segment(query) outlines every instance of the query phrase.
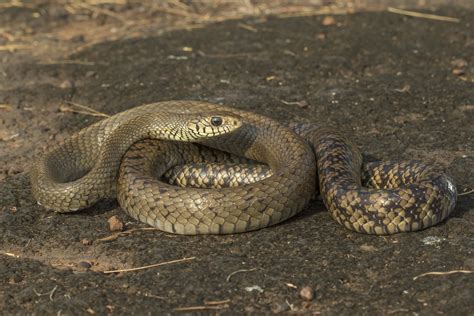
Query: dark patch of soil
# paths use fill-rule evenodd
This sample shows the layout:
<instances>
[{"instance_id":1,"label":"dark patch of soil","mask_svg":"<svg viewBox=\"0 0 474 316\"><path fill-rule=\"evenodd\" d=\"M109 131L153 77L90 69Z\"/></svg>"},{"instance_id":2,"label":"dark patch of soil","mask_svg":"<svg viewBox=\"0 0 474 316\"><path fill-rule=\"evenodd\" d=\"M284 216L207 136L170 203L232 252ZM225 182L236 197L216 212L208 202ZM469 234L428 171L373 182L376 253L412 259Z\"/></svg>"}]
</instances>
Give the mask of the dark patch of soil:
<instances>
[{"instance_id":1,"label":"dark patch of soil","mask_svg":"<svg viewBox=\"0 0 474 316\"><path fill-rule=\"evenodd\" d=\"M461 196L451 217L442 224L420 232L384 237L368 236L350 232L333 221L320 202L314 202L301 214L279 225L255 232L226 236L178 236L143 230L108 241L98 240L109 235L107 219L114 215L123 219L128 229L146 226L130 219L114 202L104 202L89 210L63 215L46 211L36 204L31 195L27 171L35 153L99 119L58 110L69 100L112 114L141 104L172 99L204 100L243 108L283 120L299 120L336 126L351 137L365 152L382 159L415 158L435 161L445 166L457 182L459 192L474 186L474 94L472 74L474 42L474 11L444 8L435 13L460 17L460 24L412 18L386 13L361 13L335 17L336 24L322 26L323 17L229 21L190 31L176 31L161 36L117 41L95 45L70 57L75 63L42 64L31 60L4 66L0 103L12 106L0 109L0 144L2 164L0 170L0 306L4 314L105 314L171 313L176 307L203 306L212 313L252 313L281 312L338 314L471 314L474 307L474 274L414 277L429 271L474 270L474 194ZM143 266L186 257L194 260L132 272L104 274L105 270ZM307 303L297 293L305 285L315 290L315 298ZM461 75L453 71L460 59L468 63ZM205 302L223 300L224 304L210 305Z\"/></svg>"}]
</instances>

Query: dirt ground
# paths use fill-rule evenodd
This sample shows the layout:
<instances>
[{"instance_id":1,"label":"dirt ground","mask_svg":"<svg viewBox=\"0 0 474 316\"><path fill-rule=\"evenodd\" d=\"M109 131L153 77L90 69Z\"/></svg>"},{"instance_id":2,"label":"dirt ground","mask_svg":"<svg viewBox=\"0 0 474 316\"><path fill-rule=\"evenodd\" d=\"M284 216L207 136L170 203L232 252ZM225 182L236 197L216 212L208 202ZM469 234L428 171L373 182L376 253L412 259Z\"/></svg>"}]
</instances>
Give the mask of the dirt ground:
<instances>
[{"instance_id":1,"label":"dirt ground","mask_svg":"<svg viewBox=\"0 0 474 316\"><path fill-rule=\"evenodd\" d=\"M416 18L384 11L329 14L254 15L245 18L199 21L189 24L193 16L166 19L166 12L155 15L138 7L127 8L157 22L155 29L139 19L129 25L115 6L67 7L46 4L34 7L18 5L0 7L0 308L5 315L164 314L178 313L233 314L293 313L298 314L472 315L474 304L474 242L474 194L467 193L474 187L474 10L449 5L427 12L459 19L450 21ZM64 216L42 209L32 198L28 176L35 154L102 118L84 113L69 102L85 105L103 113L113 114L141 104L172 99L204 100L250 110L282 120L316 122L339 127L367 153L381 159L422 159L442 164L454 178L461 195L454 211L447 221L423 231L384 237L369 236L350 232L332 220L320 201L312 202L302 213L279 225L250 233L221 236L176 236L152 230L128 217L114 201L104 201L93 208ZM110 231L107 220L115 215L124 221L126 233L118 235ZM159 263L169 264L133 271L106 273L111 270L141 267ZM298 294L305 286L314 290L313 299L305 300ZM343 13L341 7L331 7L327 13ZM436 276L424 273L455 271Z\"/></svg>"}]
</instances>

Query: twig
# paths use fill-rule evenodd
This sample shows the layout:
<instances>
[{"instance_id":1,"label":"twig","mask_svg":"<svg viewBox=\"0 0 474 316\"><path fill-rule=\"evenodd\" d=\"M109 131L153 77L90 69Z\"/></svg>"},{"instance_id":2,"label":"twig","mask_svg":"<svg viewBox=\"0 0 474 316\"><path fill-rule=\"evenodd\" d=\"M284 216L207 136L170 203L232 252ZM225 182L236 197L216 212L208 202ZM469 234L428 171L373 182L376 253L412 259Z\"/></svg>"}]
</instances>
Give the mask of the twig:
<instances>
[{"instance_id":1,"label":"twig","mask_svg":"<svg viewBox=\"0 0 474 316\"><path fill-rule=\"evenodd\" d=\"M17 7L24 7L24 4L19 1L15 0L5 3L1 3L0 6L0 8L4 8Z\"/></svg>"},{"instance_id":2,"label":"twig","mask_svg":"<svg viewBox=\"0 0 474 316\"><path fill-rule=\"evenodd\" d=\"M135 228L124 231L119 232L96 240L99 241L111 241L116 239L119 237L131 234L132 233L138 231L147 231L151 230L155 231L160 229L152 227L146 227L144 228Z\"/></svg>"},{"instance_id":3,"label":"twig","mask_svg":"<svg viewBox=\"0 0 474 316\"><path fill-rule=\"evenodd\" d=\"M305 100L292 102L286 101L282 99L280 99L281 102L286 105L295 105L301 108L306 108L308 107L308 103Z\"/></svg>"},{"instance_id":4,"label":"twig","mask_svg":"<svg viewBox=\"0 0 474 316\"><path fill-rule=\"evenodd\" d=\"M251 52L247 53L241 53L221 54L208 54L202 51L198 51L198 54L203 57L212 58L241 58L241 57L245 58L249 58L253 55L257 55L258 53Z\"/></svg>"},{"instance_id":5,"label":"twig","mask_svg":"<svg viewBox=\"0 0 474 316\"><path fill-rule=\"evenodd\" d=\"M9 51L11 52L18 49L28 48L30 46L19 44L8 44L6 45L0 45L0 51Z\"/></svg>"},{"instance_id":6,"label":"twig","mask_svg":"<svg viewBox=\"0 0 474 316\"><path fill-rule=\"evenodd\" d=\"M229 274L226 279L227 282L230 282L231 277L235 275L236 274L244 272L251 272L257 270L256 268L251 268L253 269L243 269L235 271Z\"/></svg>"},{"instance_id":7,"label":"twig","mask_svg":"<svg viewBox=\"0 0 474 316\"><path fill-rule=\"evenodd\" d=\"M164 262L150 265L133 268L124 269L112 270L103 271L104 274L116 273L121 272L125 272L136 271L151 268L160 266L188 261L196 259L196 257L188 257L190 258L185 258Z\"/></svg>"},{"instance_id":8,"label":"twig","mask_svg":"<svg viewBox=\"0 0 474 316\"><path fill-rule=\"evenodd\" d=\"M421 274L412 278L415 280L421 277L422 277L430 275L447 275L459 273L469 274L470 273L474 273L474 271L472 270L451 270L453 271L439 272L429 272Z\"/></svg>"},{"instance_id":9,"label":"twig","mask_svg":"<svg viewBox=\"0 0 474 316\"><path fill-rule=\"evenodd\" d=\"M388 309L387 314L390 314L401 313L401 312L406 314L409 310L404 308L398 308L400 309L389 310Z\"/></svg>"},{"instance_id":10,"label":"twig","mask_svg":"<svg viewBox=\"0 0 474 316\"><path fill-rule=\"evenodd\" d=\"M124 23L127 21L121 16L111 11L106 9L100 8L96 6L85 3L77 2L76 2L72 4L73 8L75 5L76 7L88 10L98 15L101 14L115 18Z\"/></svg>"},{"instance_id":11,"label":"twig","mask_svg":"<svg viewBox=\"0 0 474 316\"><path fill-rule=\"evenodd\" d=\"M474 193L474 189L472 189L472 190L461 193L458 193L458 196L463 196L468 195Z\"/></svg>"},{"instance_id":12,"label":"twig","mask_svg":"<svg viewBox=\"0 0 474 316\"><path fill-rule=\"evenodd\" d=\"M431 14L428 14L411 11L396 8L392 7L388 7L387 10L388 11L392 13L409 16L428 19L443 21L459 23L461 19L457 18L449 17Z\"/></svg>"},{"instance_id":13,"label":"twig","mask_svg":"<svg viewBox=\"0 0 474 316\"><path fill-rule=\"evenodd\" d=\"M288 18L297 17L314 16L331 14L336 15L343 15L348 14L348 10L345 8L337 9L339 8L334 8L324 7L320 9L315 9L311 8L307 9L301 9L295 8L295 10L289 9L289 10L283 6L283 8L279 10L277 9L271 11L270 13L280 18Z\"/></svg>"},{"instance_id":14,"label":"twig","mask_svg":"<svg viewBox=\"0 0 474 316\"><path fill-rule=\"evenodd\" d=\"M106 117L106 118L110 117L110 115L103 113L86 106L69 101L66 101L66 103L77 107L83 109L87 111L80 111L72 109L66 107L62 107L60 110L64 112L70 111L71 112L89 115L93 116Z\"/></svg>"},{"instance_id":15,"label":"twig","mask_svg":"<svg viewBox=\"0 0 474 316\"><path fill-rule=\"evenodd\" d=\"M224 299L226 300L214 301L204 301L204 304L207 305L220 305L229 303L232 301L229 299Z\"/></svg>"},{"instance_id":16,"label":"twig","mask_svg":"<svg viewBox=\"0 0 474 316\"><path fill-rule=\"evenodd\" d=\"M93 62L77 60L60 60L54 61L47 61L38 63L41 65L51 65L68 64L85 65L92 66L93 66L97 63Z\"/></svg>"},{"instance_id":17,"label":"twig","mask_svg":"<svg viewBox=\"0 0 474 316\"><path fill-rule=\"evenodd\" d=\"M247 24L242 23L238 23L238 25L237 26L248 31L256 33L257 31L258 33L258 29L254 27Z\"/></svg>"},{"instance_id":18,"label":"twig","mask_svg":"<svg viewBox=\"0 0 474 316\"><path fill-rule=\"evenodd\" d=\"M168 3L171 4L172 4L183 9L183 10L188 11L190 10L190 7L188 5L177 0L168 0Z\"/></svg>"},{"instance_id":19,"label":"twig","mask_svg":"<svg viewBox=\"0 0 474 316\"><path fill-rule=\"evenodd\" d=\"M12 108L12 106L8 104L0 104L0 110L11 110Z\"/></svg>"},{"instance_id":20,"label":"twig","mask_svg":"<svg viewBox=\"0 0 474 316\"><path fill-rule=\"evenodd\" d=\"M225 300L217 301L205 301L204 303L205 305L196 306L182 307L174 308L175 311L191 311L208 310L213 309L211 310L216 310L226 308L230 307L228 306L230 305L226 304L231 302L230 298Z\"/></svg>"},{"instance_id":21,"label":"twig","mask_svg":"<svg viewBox=\"0 0 474 316\"><path fill-rule=\"evenodd\" d=\"M155 7L151 9L154 11L159 12L161 12L167 14L180 16L185 17L189 17L200 18L200 16L195 14L195 13L177 10L176 9L160 7Z\"/></svg>"},{"instance_id":22,"label":"twig","mask_svg":"<svg viewBox=\"0 0 474 316\"><path fill-rule=\"evenodd\" d=\"M456 77L464 81L470 82L474 82L474 79L471 79L465 76L460 76Z\"/></svg>"},{"instance_id":23,"label":"twig","mask_svg":"<svg viewBox=\"0 0 474 316\"><path fill-rule=\"evenodd\" d=\"M58 286L59 285L55 285L53 289L51 291L44 293L40 293L35 290L37 289L33 289L33 290L38 297L46 295L50 295L49 296L50 301L53 301L53 296Z\"/></svg>"},{"instance_id":24,"label":"twig","mask_svg":"<svg viewBox=\"0 0 474 316\"><path fill-rule=\"evenodd\" d=\"M144 293L144 296L147 297L155 298L163 300L165 300L168 298L161 296L159 296L148 293Z\"/></svg>"},{"instance_id":25,"label":"twig","mask_svg":"<svg viewBox=\"0 0 474 316\"><path fill-rule=\"evenodd\" d=\"M8 135L0 135L0 140L3 141L8 141L12 140L16 138L21 135L18 133L14 134L13 134L6 136Z\"/></svg>"},{"instance_id":26,"label":"twig","mask_svg":"<svg viewBox=\"0 0 474 316\"><path fill-rule=\"evenodd\" d=\"M82 0L82 2L88 3L89 5L93 5L110 4L123 5L127 3L126 0Z\"/></svg>"},{"instance_id":27,"label":"twig","mask_svg":"<svg viewBox=\"0 0 474 316\"><path fill-rule=\"evenodd\" d=\"M293 304L289 303L288 299L285 299L285 302L290 309L291 311L295 311L295 308Z\"/></svg>"},{"instance_id":28,"label":"twig","mask_svg":"<svg viewBox=\"0 0 474 316\"><path fill-rule=\"evenodd\" d=\"M192 311L211 310L217 310L226 308L230 307L228 305L214 306L204 305L200 305L202 306L196 306L182 307L174 308L174 311Z\"/></svg>"},{"instance_id":29,"label":"twig","mask_svg":"<svg viewBox=\"0 0 474 316\"><path fill-rule=\"evenodd\" d=\"M15 36L10 33L7 32L3 30L0 30L0 36L4 37L7 41L11 42L15 41Z\"/></svg>"}]
</instances>

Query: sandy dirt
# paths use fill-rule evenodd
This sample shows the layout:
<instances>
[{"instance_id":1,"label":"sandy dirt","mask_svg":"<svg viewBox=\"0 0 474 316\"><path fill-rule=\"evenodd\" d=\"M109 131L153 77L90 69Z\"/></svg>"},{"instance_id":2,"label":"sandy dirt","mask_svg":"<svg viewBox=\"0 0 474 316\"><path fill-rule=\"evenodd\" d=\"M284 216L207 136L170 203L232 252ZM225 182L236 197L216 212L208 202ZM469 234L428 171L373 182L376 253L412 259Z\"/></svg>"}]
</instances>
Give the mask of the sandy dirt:
<instances>
[{"instance_id":1,"label":"sandy dirt","mask_svg":"<svg viewBox=\"0 0 474 316\"><path fill-rule=\"evenodd\" d=\"M106 7L93 18L59 7L45 5L39 9L20 6L0 8L0 72L0 308L4 314L69 315L99 314L165 314L185 310L212 314L253 313L287 313L302 314L471 315L474 308L474 273L474 261L474 193L461 195L450 219L425 231L384 237L369 236L350 232L333 221L320 201L312 202L302 213L279 225L250 233L222 236L176 236L153 230L127 216L114 201L105 201L89 209L72 214L55 214L37 205L30 192L29 169L37 153L102 118L82 113L69 102L85 105L103 113L113 114L141 104L174 99L204 100L250 110L284 121L316 122L336 127L351 137L366 154L382 159L421 159L442 164L455 179L459 192L470 192L474 184L474 10L450 6L428 12L460 19L456 22L416 18L385 12L359 12L347 14L296 16L256 16L213 23L179 26L177 30L143 28L140 23L127 26L110 12L122 17L115 7ZM107 220L114 216L124 221L127 233L111 233ZM105 273L110 270L140 267L182 259L186 260L136 271ZM315 291L312 300L305 300L298 294L305 286ZM178 25L179 20L161 20L162 25ZM449 272L453 274L424 275L426 272Z\"/></svg>"}]
</instances>

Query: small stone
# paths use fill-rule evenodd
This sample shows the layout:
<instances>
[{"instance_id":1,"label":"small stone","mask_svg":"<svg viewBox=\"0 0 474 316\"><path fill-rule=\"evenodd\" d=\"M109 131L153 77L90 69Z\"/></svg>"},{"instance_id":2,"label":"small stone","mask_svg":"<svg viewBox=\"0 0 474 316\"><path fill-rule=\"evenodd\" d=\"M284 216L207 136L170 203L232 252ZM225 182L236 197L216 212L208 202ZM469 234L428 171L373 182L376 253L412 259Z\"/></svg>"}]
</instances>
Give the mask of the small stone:
<instances>
[{"instance_id":1,"label":"small stone","mask_svg":"<svg viewBox=\"0 0 474 316\"><path fill-rule=\"evenodd\" d=\"M96 74L96 72L94 71L87 71L85 75L85 76L91 78L89 77L94 77Z\"/></svg>"},{"instance_id":2,"label":"small stone","mask_svg":"<svg viewBox=\"0 0 474 316\"><path fill-rule=\"evenodd\" d=\"M460 76L460 75L464 75L465 73L465 69L463 68L456 68L452 70L453 75Z\"/></svg>"},{"instance_id":3,"label":"small stone","mask_svg":"<svg viewBox=\"0 0 474 316\"><path fill-rule=\"evenodd\" d=\"M452 61L451 62L451 63L453 67L452 73L457 76L461 76L465 74L466 72L466 68L468 65L467 61L463 59L456 59Z\"/></svg>"},{"instance_id":4,"label":"small stone","mask_svg":"<svg viewBox=\"0 0 474 316\"><path fill-rule=\"evenodd\" d=\"M92 240L86 239L82 239L81 242L83 245L92 245Z\"/></svg>"},{"instance_id":5,"label":"small stone","mask_svg":"<svg viewBox=\"0 0 474 316\"><path fill-rule=\"evenodd\" d=\"M306 301L310 301L313 300L314 296L314 292L312 288L308 286L304 287L300 290L299 294L302 299Z\"/></svg>"},{"instance_id":6,"label":"small stone","mask_svg":"<svg viewBox=\"0 0 474 316\"><path fill-rule=\"evenodd\" d=\"M73 82L69 80L66 80L62 82L59 86L60 88L65 89L69 89L73 87L74 85L74 83Z\"/></svg>"},{"instance_id":7,"label":"small stone","mask_svg":"<svg viewBox=\"0 0 474 316\"><path fill-rule=\"evenodd\" d=\"M114 215L108 219L109 227L110 231L114 232L118 231L122 231L124 227L124 223L123 222L119 217Z\"/></svg>"},{"instance_id":8,"label":"small stone","mask_svg":"<svg viewBox=\"0 0 474 316\"><path fill-rule=\"evenodd\" d=\"M316 39L321 40L325 40L327 36L326 35L325 33L319 33L316 35Z\"/></svg>"},{"instance_id":9,"label":"small stone","mask_svg":"<svg viewBox=\"0 0 474 316\"><path fill-rule=\"evenodd\" d=\"M360 247L361 250L368 252L373 252L377 250L377 248L375 246L366 244L362 244Z\"/></svg>"},{"instance_id":10,"label":"small stone","mask_svg":"<svg viewBox=\"0 0 474 316\"><path fill-rule=\"evenodd\" d=\"M451 65L456 68L463 68L467 67L468 64L466 60L462 59L456 59L452 61L451 60Z\"/></svg>"},{"instance_id":11,"label":"small stone","mask_svg":"<svg viewBox=\"0 0 474 316\"><path fill-rule=\"evenodd\" d=\"M334 17L330 16L327 16L323 18L322 23L323 26L330 26L336 24L336 19L335 21Z\"/></svg>"},{"instance_id":12,"label":"small stone","mask_svg":"<svg viewBox=\"0 0 474 316\"><path fill-rule=\"evenodd\" d=\"M86 261L82 261L77 264L77 269L80 271L85 271L89 270L92 266L92 264Z\"/></svg>"}]
</instances>

